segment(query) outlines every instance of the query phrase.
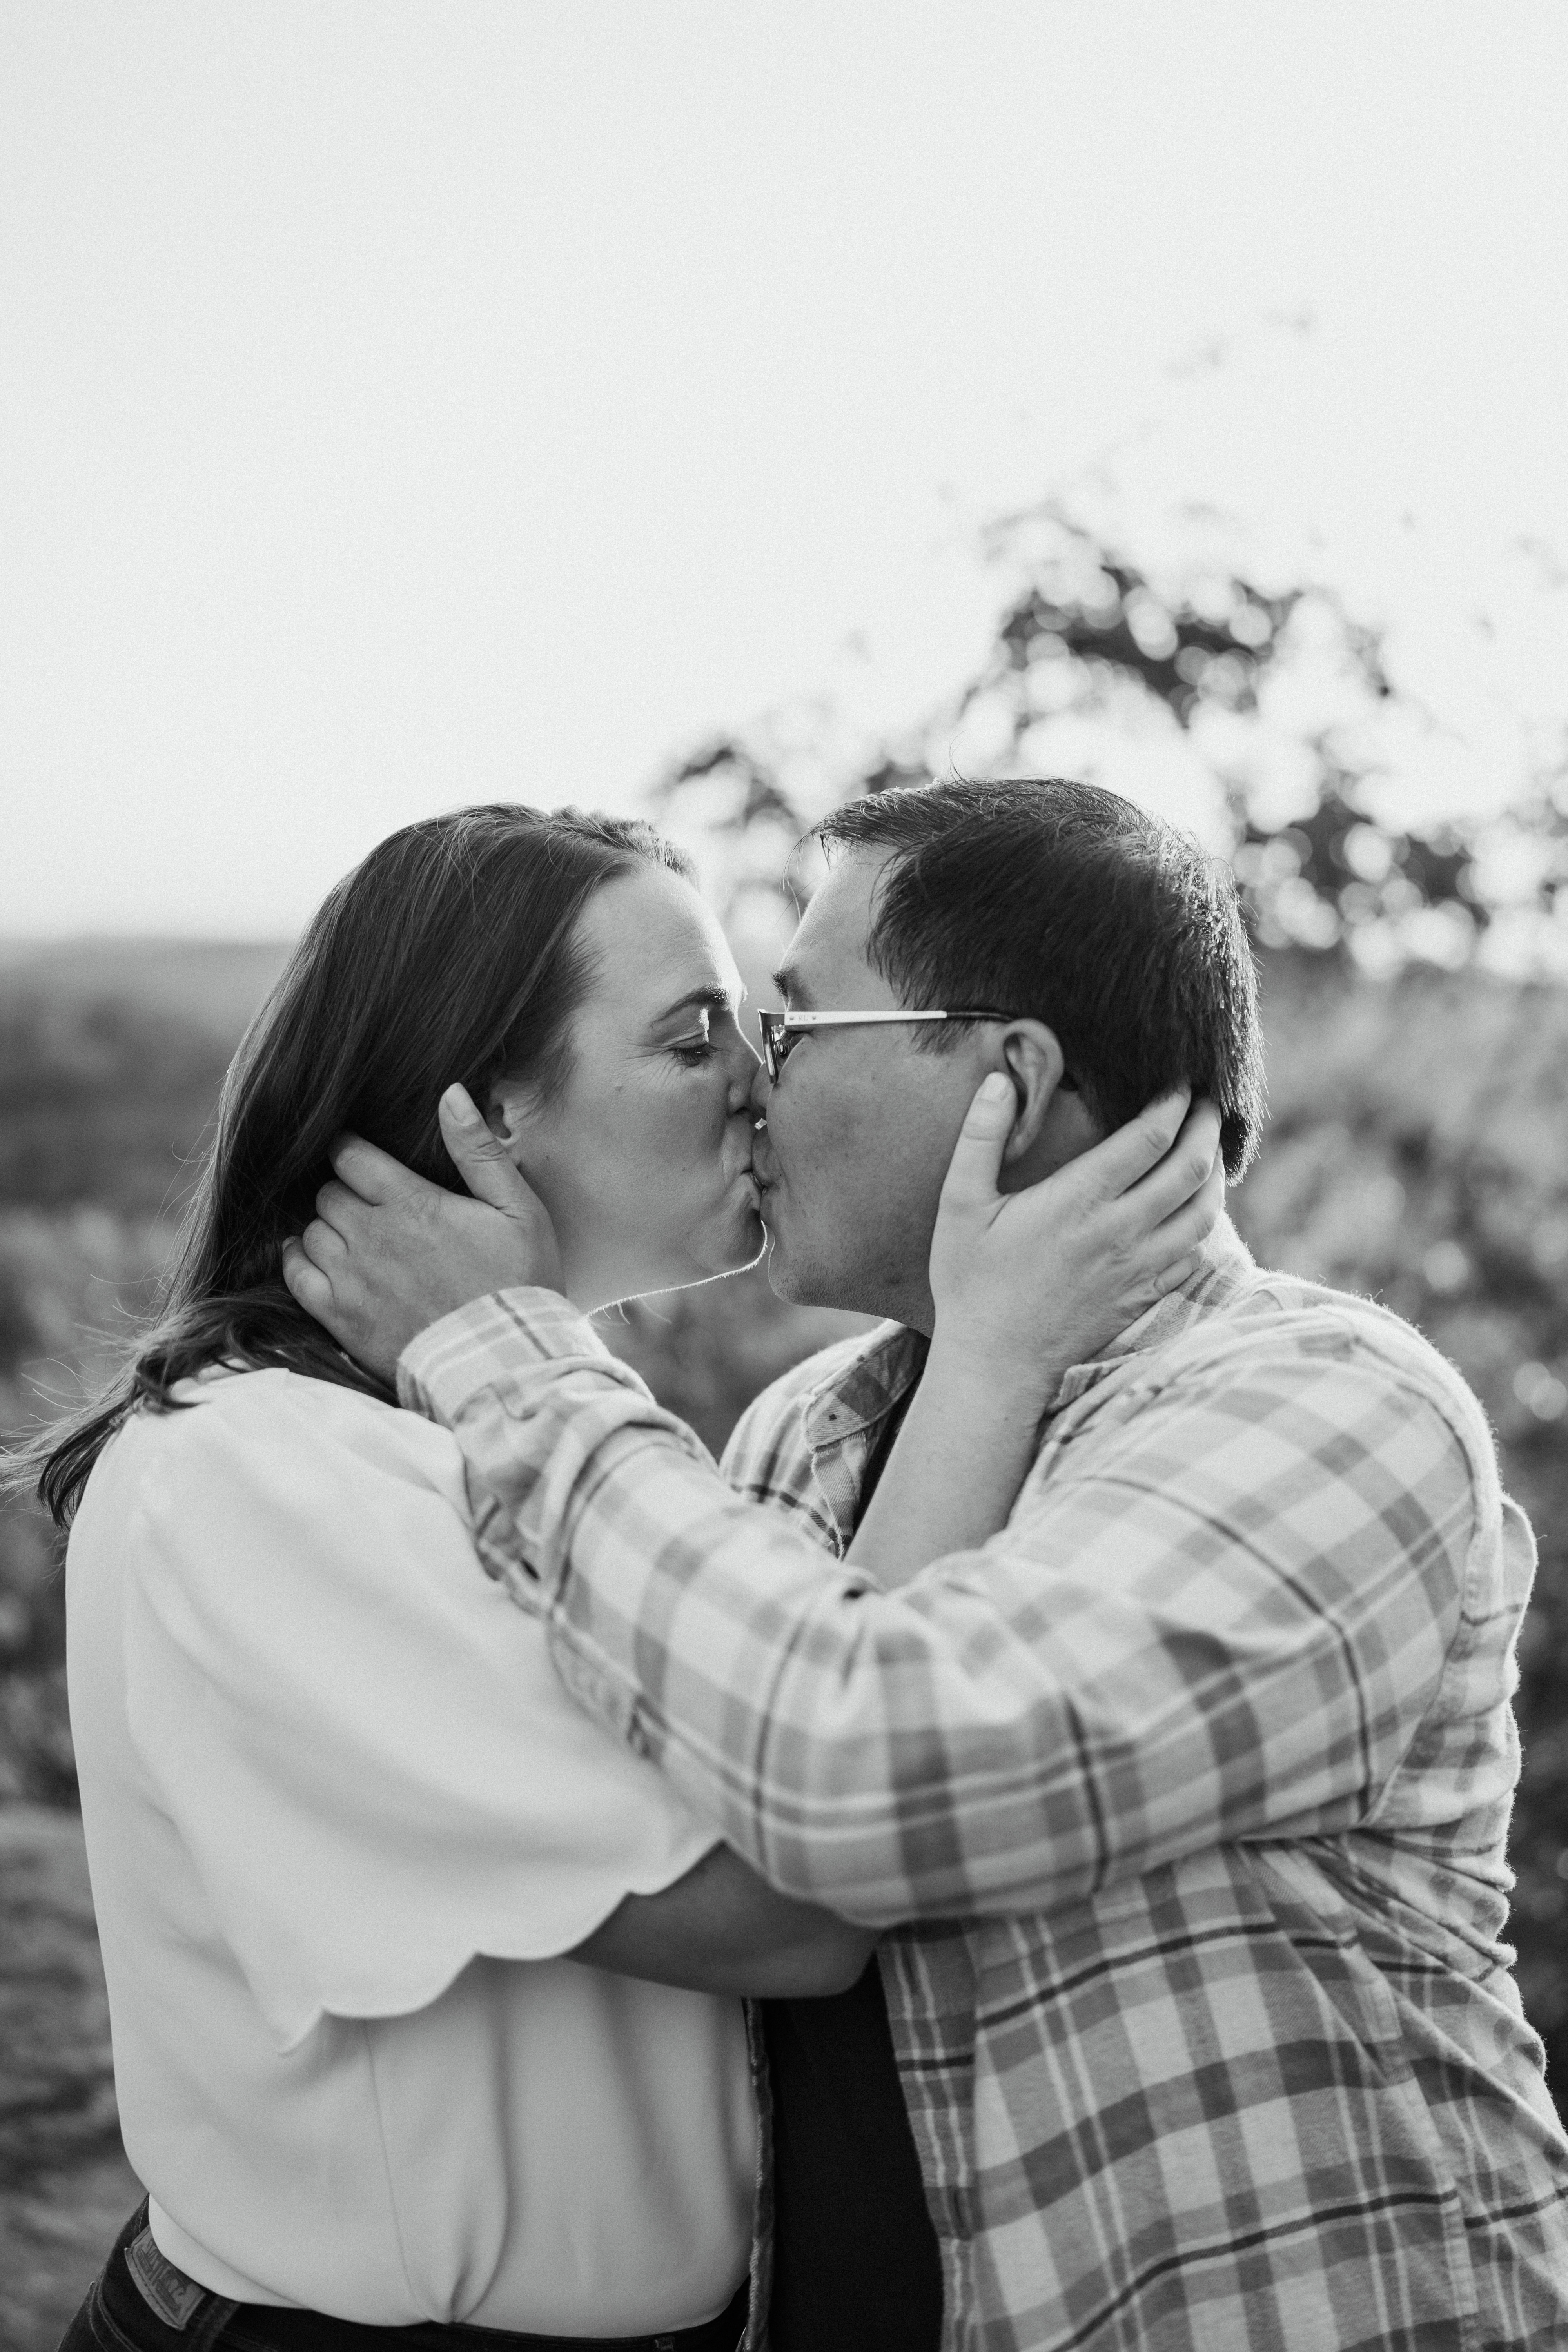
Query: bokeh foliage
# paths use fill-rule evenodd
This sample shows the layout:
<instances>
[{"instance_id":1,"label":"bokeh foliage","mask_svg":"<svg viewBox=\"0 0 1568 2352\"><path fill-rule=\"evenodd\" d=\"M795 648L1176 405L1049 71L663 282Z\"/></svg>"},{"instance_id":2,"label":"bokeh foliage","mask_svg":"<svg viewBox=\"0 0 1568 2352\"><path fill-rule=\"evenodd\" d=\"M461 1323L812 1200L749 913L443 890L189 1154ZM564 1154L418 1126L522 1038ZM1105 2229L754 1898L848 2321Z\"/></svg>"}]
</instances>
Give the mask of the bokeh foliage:
<instances>
[{"instance_id":1,"label":"bokeh foliage","mask_svg":"<svg viewBox=\"0 0 1568 2352\"><path fill-rule=\"evenodd\" d=\"M1562 2099L1568 2079L1568 989L1487 970L1488 932L1527 913L1548 942L1561 930L1565 877L1562 810L1552 777L1509 820L1531 854L1500 899L1482 829L1393 822L1376 763L1393 687L1377 640L1322 590L1214 573L1176 582L1048 513L1040 553L1009 590L988 656L955 703L906 740L859 746L855 757L781 759L766 730L700 745L663 780L666 813L706 841L731 908L778 897L778 876L798 832L835 800L931 773L957 727L996 770L1061 772L1056 751L1152 725L1215 779L1261 958L1273 1116L1259 1162L1234 1202L1238 1225L1261 1259L1380 1297L1426 1329L1477 1389L1498 1433L1507 1477L1542 1538L1542 1572L1521 1653L1525 1769L1512 1837L1521 1981ZM184 971L129 961L93 988L0 972L0 1433L17 1430L106 1366L152 1301L195 1145L246 1009L278 966L276 951ZM716 1449L750 1396L786 1365L845 1328L843 1318L783 1307L756 1273L631 1309L605 1332ZM68 1805L74 1787L61 1667L64 1623L58 1547L37 1512L16 1505L0 1516L0 1798Z\"/></svg>"},{"instance_id":2,"label":"bokeh foliage","mask_svg":"<svg viewBox=\"0 0 1568 2352\"><path fill-rule=\"evenodd\" d=\"M1444 730L1391 676L1383 631L1358 619L1330 585L1263 580L1206 557L1140 562L1051 503L999 528L995 551L1013 578L987 654L962 690L896 740L841 740L819 713L804 736L771 721L700 744L668 768L657 788L667 814L729 845L719 877L732 897L773 884L791 842L834 802L948 772L1096 775L1115 785L1130 770L1105 754L1141 740L1147 768L1207 781L1216 803L1212 831L1233 862L1259 946L1302 948L1383 973L1413 959L1458 968L1507 928L1510 968L1568 977L1568 742L1501 811L1411 819L1408 777Z\"/></svg>"},{"instance_id":3,"label":"bokeh foliage","mask_svg":"<svg viewBox=\"0 0 1568 2352\"><path fill-rule=\"evenodd\" d=\"M1142 562L1050 502L999 528L995 547L1011 576L989 651L959 693L904 737L843 746L824 725L816 745L768 724L698 746L660 781L665 811L721 844L716 879L736 907L773 888L790 842L833 802L951 772L1122 775L1105 754L1133 738L1210 781L1218 847L1232 861L1262 970L1272 1115L1260 1160L1232 1203L1238 1226L1260 1259L1382 1300L1427 1332L1482 1398L1498 1435L1506 1481L1531 1514L1541 1545L1541 1571L1521 1647L1524 1771L1511 1839L1520 1971L1531 2017L1548 2041L1553 2087L1568 2114L1568 761L1559 756L1500 813L1415 822L1390 779L1433 729L1391 673L1383 638L1321 583L1260 579L1207 559Z\"/></svg>"}]
</instances>

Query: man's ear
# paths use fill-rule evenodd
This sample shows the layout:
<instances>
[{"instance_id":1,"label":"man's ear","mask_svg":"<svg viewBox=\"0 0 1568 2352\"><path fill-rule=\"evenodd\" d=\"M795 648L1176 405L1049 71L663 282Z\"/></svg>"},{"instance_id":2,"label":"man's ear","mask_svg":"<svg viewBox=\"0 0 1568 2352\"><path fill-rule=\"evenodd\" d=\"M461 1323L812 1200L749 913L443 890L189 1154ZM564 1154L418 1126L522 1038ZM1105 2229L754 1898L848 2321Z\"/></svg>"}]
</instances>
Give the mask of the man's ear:
<instances>
[{"instance_id":1,"label":"man's ear","mask_svg":"<svg viewBox=\"0 0 1568 2352\"><path fill-rule=\"evenodd\" d=\"M1044 1024L1031 1019L1010 1023L1001 1041L1006 1073L1013 1084L1016 1101L1015 1122L1003 1153L1005 1168L1022 1160L1038 1145L1049 1114L1066 1076L1064 1058L1055 1033Z\"/></svg>"}]
</instances>

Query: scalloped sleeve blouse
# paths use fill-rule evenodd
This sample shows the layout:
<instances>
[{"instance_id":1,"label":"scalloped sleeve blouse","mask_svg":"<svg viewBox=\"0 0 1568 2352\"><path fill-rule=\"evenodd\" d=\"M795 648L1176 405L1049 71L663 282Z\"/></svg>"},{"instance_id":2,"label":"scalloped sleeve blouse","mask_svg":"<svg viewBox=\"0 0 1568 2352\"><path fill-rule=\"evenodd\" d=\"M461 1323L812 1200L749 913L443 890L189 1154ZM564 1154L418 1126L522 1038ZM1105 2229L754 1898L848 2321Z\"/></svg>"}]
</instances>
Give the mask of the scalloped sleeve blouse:
<instances>
[{"instance_id":1,"label":"scalloped sleeve blouse","mask_svg":"<svg viewBox=\"0 0 1568 2352\"><path fill-rule=\"evenodd\" d=\"M68 1679L87 1844L106 1971L122 2132L164 2254L219 2294L386 2326L431 2319L527 2332L612 2335L694 2325L722 2309L747 2266L756 2130L739 2003L602 1972L563 1958L630 1894L657 1892L684 1874L715 1842L667 1781L581 1713L556 1682L542 1630L479 1569L458 1450L449 1432L352 1391L271 1370L208 1376L182 1389L188 1410L133 1415L95 1466L72 1532L68 1562Z\"/></svg>"}]
</instances>

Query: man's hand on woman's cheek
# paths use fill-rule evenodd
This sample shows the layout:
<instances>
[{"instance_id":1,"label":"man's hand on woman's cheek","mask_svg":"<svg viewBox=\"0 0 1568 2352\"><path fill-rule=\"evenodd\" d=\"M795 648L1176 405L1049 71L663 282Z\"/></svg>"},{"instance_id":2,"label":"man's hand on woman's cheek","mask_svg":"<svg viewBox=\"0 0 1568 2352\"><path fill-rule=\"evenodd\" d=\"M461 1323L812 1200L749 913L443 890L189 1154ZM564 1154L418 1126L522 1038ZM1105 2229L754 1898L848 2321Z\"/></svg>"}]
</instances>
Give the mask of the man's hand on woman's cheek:
<instances>
[{"instance_id":1,"label":"man's hand on woman's cheek","mask_svg":"<svg viewBox=\"0 0 1568 2352\"><path fill-rule=\"evenodd\" d=\"M561 1288L560 1255L549 1214L460 1088L454 1087L442 1098L439 1114L444 1141L472 1197L467 1199L419 1177L372 1144L352 1136L342 1138L331 1154L336 1176L317 1195L317 1216L300 1238L284 1243L282 1270L289 1292L356 1361L391 1383L401 1351L420 1330L474 1298L519 1285Z\"/></svg>"}]
</instances>

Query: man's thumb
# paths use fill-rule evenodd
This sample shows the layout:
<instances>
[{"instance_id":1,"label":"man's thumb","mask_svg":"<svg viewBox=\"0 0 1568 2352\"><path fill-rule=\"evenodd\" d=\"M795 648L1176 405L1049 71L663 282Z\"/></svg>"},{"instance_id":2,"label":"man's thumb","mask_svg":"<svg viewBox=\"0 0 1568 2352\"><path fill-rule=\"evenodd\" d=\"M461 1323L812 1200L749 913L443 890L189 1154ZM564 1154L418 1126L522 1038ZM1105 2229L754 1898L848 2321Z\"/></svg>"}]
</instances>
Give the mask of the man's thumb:
<instances>
[{"instance_id":1,"label":"man's thumb","mask_svg":"<svg viewBox=\"0 0 1568 2352\"><path fill-rule=\"evenodd\" d=\"M972 1101L960 1132L943 1186L943 1197L962 1196L990 1203L995 1199L1005 1149L1015 1122L1017 1103L1013 1084L1005 1074L994 1071L984 1080Z\"/></svg>"},{"instance_id":2,"label":"man's thumb","mask_svg":"<svg viewBox=\"0 0 1568 2352\"><path fill-rule=\"evenodd\" d=\"M478 1200L512 1217L532 1207L534 1196L462 1086L454 1084L443 1093L438 1105L438 1121L447 1149L468 1190Z\"/></svg>"}]
</instances>

